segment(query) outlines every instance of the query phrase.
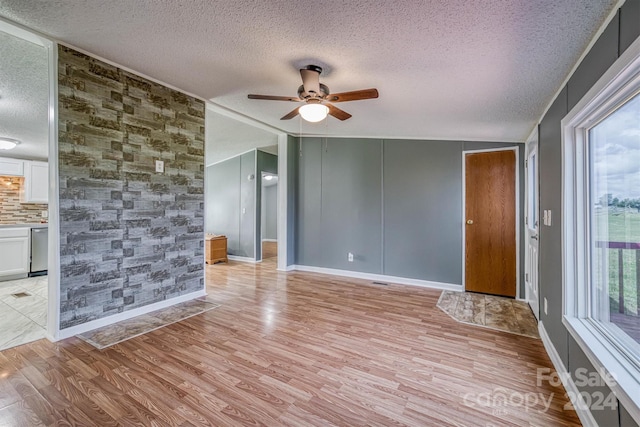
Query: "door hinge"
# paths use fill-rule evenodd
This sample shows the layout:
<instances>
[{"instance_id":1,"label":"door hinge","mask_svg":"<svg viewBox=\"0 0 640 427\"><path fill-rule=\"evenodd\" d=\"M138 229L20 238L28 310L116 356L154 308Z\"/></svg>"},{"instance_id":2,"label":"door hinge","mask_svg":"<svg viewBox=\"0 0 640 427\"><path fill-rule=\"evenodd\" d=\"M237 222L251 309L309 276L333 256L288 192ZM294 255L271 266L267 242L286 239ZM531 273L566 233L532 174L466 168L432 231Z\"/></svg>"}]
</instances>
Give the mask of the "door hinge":
<instances>
[{"instance_id":1,"label":"door hinge","mask_svg":"<svg viewBox=\"0 0 640 427\"><path fill-rule=\"evenodd\" d=\"M525 281L527 282L529 281L529 277L528 273L525 273Z\"/></svg>"},{"instance_id":2,"label":"door hinge","mask_svg":"<svg viewBox=\"0 0 640 427\"><path fill-rule=\"evenodd\" d=\"M528 225L528 217L525 216L525 225Z\"/></svg>"},{"instance_id":3,"label":"door hinge","mask_svg":"<svg viewBox=\"0 0 640 427\"><path fill-rule=\"evenodd\" d=\"M525 167L528 167L528 160L525 160Z\"/></svg>"}]
</instances>

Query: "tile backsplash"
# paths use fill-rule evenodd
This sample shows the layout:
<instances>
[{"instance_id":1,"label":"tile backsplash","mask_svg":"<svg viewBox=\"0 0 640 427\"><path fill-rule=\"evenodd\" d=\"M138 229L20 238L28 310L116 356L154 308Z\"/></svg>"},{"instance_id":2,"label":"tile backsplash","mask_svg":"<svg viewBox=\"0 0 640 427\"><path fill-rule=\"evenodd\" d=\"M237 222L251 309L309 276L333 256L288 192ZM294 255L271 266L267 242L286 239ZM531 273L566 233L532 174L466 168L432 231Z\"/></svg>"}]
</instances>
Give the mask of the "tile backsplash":
<instances>
[{"instance_id":1,"label":"tile backsplash","mask_svg":"<svg viewBox=\"0 0 640 427\"><path fill-rule=\"evenodd\" d=\"M31 223L39 223L42 217L41 212L48 209L48 204L23 204L19 201L24 178L20 177L0 176L0 224Z\"/></svg>"}]
</instances>

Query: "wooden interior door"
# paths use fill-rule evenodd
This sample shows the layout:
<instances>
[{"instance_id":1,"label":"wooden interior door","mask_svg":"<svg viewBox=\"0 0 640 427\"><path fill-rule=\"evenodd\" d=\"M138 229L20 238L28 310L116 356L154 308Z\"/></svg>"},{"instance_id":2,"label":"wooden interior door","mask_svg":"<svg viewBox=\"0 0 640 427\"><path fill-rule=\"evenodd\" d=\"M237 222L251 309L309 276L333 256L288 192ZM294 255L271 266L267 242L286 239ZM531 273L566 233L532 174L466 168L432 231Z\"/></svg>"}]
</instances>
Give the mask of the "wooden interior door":
<instances>
[{"instance_id":1,"label":"wooden interior door","mask_svg":"<svg viewBox=\"0 0 640 427\"><path fill-rule=\"evenodd\" d=\"M516 241L516 159L514 150L471 153L465 154L465 290L512 297L516 297L516 258L517 254Z\"/></svg>"}]
</instances>

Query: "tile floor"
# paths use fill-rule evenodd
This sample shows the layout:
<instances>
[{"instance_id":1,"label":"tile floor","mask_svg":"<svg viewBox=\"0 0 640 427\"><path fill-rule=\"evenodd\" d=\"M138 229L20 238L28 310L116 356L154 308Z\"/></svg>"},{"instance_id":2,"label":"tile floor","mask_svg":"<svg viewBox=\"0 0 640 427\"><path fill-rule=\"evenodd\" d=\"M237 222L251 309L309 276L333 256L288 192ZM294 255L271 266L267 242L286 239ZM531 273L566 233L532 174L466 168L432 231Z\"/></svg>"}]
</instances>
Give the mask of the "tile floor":
<instances>
[{"instance_id":1,"label":"tile floor","mask_svg":"<svg viewBox=\"0 0 640 427\"><path fill-rule=\"evenodd\" d=\"M30 278L0 282L0 350L6 349L40 339L45 337L47 310L48 286L48 276L39 276ZM18 298L11 294L23 292L29 295Z\"/></svg>"},{"instance_id":2,"label":"tile floor","mask_svg":"<svg viewBox=\"0 0 640 427\"><path fill-rule=\"evenodd\" d=\"M179 303L173 306L158 310L84 333L76 336L99 349L103 349L135 337L186 319L219 307L219 305L206 297Z\"/></svg>"},{"instance_id":3,"label":"tile floor","mask_svg":"<svg viewBox=\"0 0 640 427\"><path fill-rule=\"evenodd\" d=\"M443 291L437 304L439 308L457 321L535 338L539 338L537 322L531 310L526 302L504 297L495 296L469 292L463 292Z\"/></svg>"}]
</instances>

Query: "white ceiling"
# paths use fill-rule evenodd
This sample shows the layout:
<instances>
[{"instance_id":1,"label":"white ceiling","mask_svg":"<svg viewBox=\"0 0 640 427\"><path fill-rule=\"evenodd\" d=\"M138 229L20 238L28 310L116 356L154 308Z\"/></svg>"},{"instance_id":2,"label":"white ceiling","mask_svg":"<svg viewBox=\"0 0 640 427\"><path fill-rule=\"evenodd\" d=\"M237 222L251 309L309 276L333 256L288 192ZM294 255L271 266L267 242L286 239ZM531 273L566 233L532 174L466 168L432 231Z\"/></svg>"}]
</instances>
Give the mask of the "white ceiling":
<instances>
[{"instance_id":1,"label":"white ceiling","mask_svg":"<svg viewBox=\"0 0 640 427\"><path fill-rule=\"evenodd\" d=\"M406 0L301 1L207 0L109 0L3 0L0 4L0 15L154 78L291 133L317 133L326 135L511 141L524 141L558 88L616 2L612 0L534 0L530 1ZM302 124L300 119L283 122L278 119L297 105L289 102L247 100L247 93L294 96L301 81L297 69L310 63L325 67L321 80L334 92L377 87L381 98L339 104L354 117L343 123L332 118L319 125Z\"/></svg>"},{"instance_id":2,"label":"white ceiling","mask_svg":"<svg viewBox=\"0 0 640 427\"><path fill-rule=\"evenodd\" d=\"M9 157L27 159L48 159L48 97L49 93L48 78L48 62L46 48L0 31L0 137L7 137L22 141L14 150L0 150L0 157Z\"/></svg>"},{"instance_id":3,"label":"white ceiling","mask_svg":"<svg viewBox=\"0 0 640 427\"><path fill-rule=\"evenodd\" d=\"M217 113L207 110L205 118L205 163L207 166L236 156L256 148L277 155L278 136L275 134L241 122Z\"/></svg>"}]
</instances>

